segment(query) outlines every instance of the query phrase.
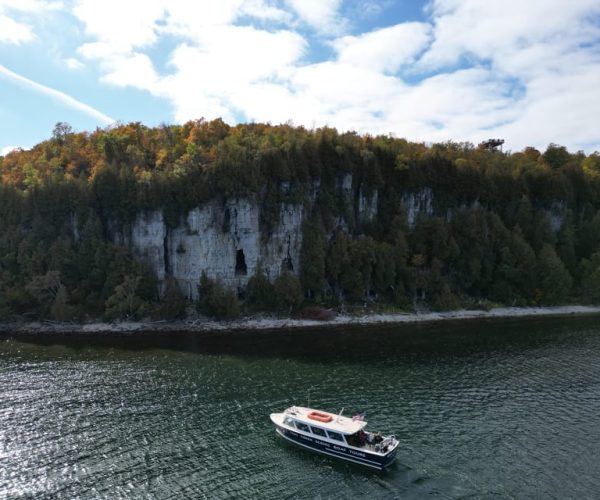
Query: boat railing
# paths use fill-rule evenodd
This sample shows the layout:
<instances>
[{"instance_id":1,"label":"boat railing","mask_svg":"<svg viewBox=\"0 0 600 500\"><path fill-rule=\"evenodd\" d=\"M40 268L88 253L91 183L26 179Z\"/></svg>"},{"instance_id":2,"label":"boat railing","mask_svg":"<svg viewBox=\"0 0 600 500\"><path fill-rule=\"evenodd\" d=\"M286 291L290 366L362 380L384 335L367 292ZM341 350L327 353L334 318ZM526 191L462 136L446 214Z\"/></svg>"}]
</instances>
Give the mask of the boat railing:
<instances>
[{"instance_id":1,"label":"boat railing","mask_svg":"<svg viewBox=\"0 0 600 500\"><path fill-rule=\"evenodd\" d=\"M384 452L385 453L389 447L393 447L396 443L397 441L395 435L390 435L383 439L384 440L379 443L379 450L376 451Z\"/></svg>"}]
</instances>

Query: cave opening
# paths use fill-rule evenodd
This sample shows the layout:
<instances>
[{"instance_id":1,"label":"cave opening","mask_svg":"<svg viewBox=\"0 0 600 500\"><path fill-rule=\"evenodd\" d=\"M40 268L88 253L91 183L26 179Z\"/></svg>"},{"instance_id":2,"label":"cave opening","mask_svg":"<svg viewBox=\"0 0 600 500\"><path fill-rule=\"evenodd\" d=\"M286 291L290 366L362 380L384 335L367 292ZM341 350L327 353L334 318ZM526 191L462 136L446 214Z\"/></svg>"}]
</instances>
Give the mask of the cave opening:
<instances>
[{"instance_id":1,"label":"cave opening","mask_svg":"<svg viewBox=\"0 0 600 500\"><path fill-rule=\"evenodd\" d=\"M242 248L236 251L235 275L246 275L247 273L247 266L245 260L245 256Z\"/></svg>"}]
</instances>

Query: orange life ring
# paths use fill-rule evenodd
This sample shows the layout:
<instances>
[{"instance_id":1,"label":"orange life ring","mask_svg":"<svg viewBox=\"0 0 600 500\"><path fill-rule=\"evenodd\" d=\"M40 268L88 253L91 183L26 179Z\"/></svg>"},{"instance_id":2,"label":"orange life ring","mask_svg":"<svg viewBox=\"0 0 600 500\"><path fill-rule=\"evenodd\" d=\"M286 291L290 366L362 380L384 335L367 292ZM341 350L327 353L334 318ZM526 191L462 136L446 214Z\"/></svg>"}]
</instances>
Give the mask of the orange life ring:
<instances>
[{"instance_id":1,"label":"orange life ring","mask_svg":"<svg viewBox=\"0 0 600 500\"><path fill-rule=\"evenodd\" d=\"M327 423L327 422L331 422L333 419L331 415L316 411L311 411L307 416L309 417L307 418L317 421Z\"/></svg>"}]
</instances>

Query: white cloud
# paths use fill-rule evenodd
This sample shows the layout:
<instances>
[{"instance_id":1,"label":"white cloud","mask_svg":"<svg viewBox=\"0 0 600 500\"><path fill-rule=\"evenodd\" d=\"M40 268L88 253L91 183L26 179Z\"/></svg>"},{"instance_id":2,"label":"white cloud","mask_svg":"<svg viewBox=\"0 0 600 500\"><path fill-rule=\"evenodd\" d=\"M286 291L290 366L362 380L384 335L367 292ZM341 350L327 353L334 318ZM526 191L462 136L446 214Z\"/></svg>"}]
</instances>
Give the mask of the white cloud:
<instances>
[{"instance_id":1,"label":"white cloud","mask_svg":"<svg viewBox=\"0 0 600 500\"><path fill-rule=\"evenodd\" d=\"M278 7L271 2L263 0L245 0L241 8L241 13L245 15L266 21L271 21L283 23L288 23L291 21L292 17L290 13Z\"/></svg>"},{"instance_id":2,"label":"white cloud","mask_svg":"<svg viewBox=\"0 0 600 500\"><path fill-rule=\"evenodd\" d=\"M31 41L35 38L31 26L27 24L17 22L5 15L0 14L0 43L4 43L17 45Z\"/></svg>"},{"instance_id":3,"label":"white cloud","mask_svg":"<svg viewBox=\"0 0 600 500\"><path fill-rule=\"evenodd\" d=\"M86 34L77 54L100 69L102 81L117 86L138 88L171 102L175 120L222 117L232 122L242 119L282 122L289 120L308 126L327 124L363 132L389 133L421 141L453 140L477 142L492 136L503 136L512 150L529 145L543 147L552 140L572 148L600 148L595 125L600 112L600 3L596 0L506 0L498 3L485 0L431 0L424 22L398 22L362 33L342 15L350 7L341 0L221 0L217 2L191 2L187 0L76 0L74 14L82 23ZM314 47L328 43L335 50L330 60L308 61ZM49 2L23 0L30 11ZM0 0L0 14L3 5L16 5L18 0ZM382 7L366 0L355 5ZM172 46L168 55L162 52L166 45Z\"/></svg>"},{"instance_id":4,"label":"white cloud","mask_svg":"<svg viewBox=\"0 0 600 500\"><path fill-rule=\"evenodd\" d=\"M533 144L541 148L550 142L566 144L574 150L592 143L600 146L600 139L591 132L591 115L600 113L600 52L597 47L600 36L600 4L595 0L574 0L567 3L557 0L486 2L478 0L434 0L430 10L434 24L434 42L420 62L420 67L434 70L456 65L471 57L475 66L484 65L490 68L489 75L499 83L496 93L481 98L487 101L510 93L512 86L520 87L522 91L506 99L505 106L493 114L499 117L502 109L508 116L512 110L514 116L503 124L489 129L489 135L504 135L514 149ZM455 133L460 131L454 128L448 129ZM513 82L502 84L502 80Z\"/></svg>"},{"instance_id":5,"label":"white cloud","mask_svg":"<svg viewBox=\"0 0 600 500\"><path fill-rule=\"evenodd\" d=\"M0 10L5 9L11 9L24 12L40 13L41 12L51 10L57 10L65 7L62 1L33 0L0 0Z\"/></svg>"},{"instance_id":6,"label":"white cloud","mask_svg":"<svg viewBox=\"0 0 600 500\"><path fill-rule=\"evenodd\" d=\"M103 78L104 81L121 86L130 86L139 88L143 90L151 90L155 89L158 78L151 61L146 54L135 53L130 55L112 58L110 66L110 70Z\"/></svg>"},{"instance_id":7,"label":"white cloud","mask_svg":"<svg viewBox=\"0 0 600 500\"><path fill-rule=\"evenodd\" d=\"M432 66L442 66L455 63L465 54L470 54L483 59L501 60L518 51L536 44L546 44L559 41L565 48L573 49L591 36L600 34L600 28L593 18L600 13L600 3L596 0L570 0L567 4L562 0L504 0L500 2L492 2L481 0L434 0L431 5L431 12L435 27L434 31L435 39L431 49L422 61Z\"/></svg>"},{"instance_id":8,"label":"white cloud","mask_svg":"<svg viewBox=\"0 0 600 500\"><path fill-rule=\"evenodd\" d=\"M0 149L0 156L5 156L11 152L15 150L20 149L18 146L12 146L8 145L10 146L5 146Z\"/></svg>"},{"instance_id":9,"label":"white cloud","mask_svg":"<svg viewBox=\"0 0 600 500\"><path fill-rule=\"evenodd\" d=\"M178 119L198 118L199 114L191 115L191 112L197 113L199 103L204 102L208 106L206 112L200 114L210 118L221 116L231 119L241 104L239 96L252 86L270 82L283 80L303 53L305 45L303 39L296 34L288 31L268 32L248 27L228 26L208 29L203 32L198 46L180 45L173 53L171 63L175 71L173 75L161 79L157 92L171 99L175 106L175 114Z\"/></svg>"},{"instance_id":10,"label":"white cloud","mask_svg":"<svg viewBox=\"0 0 600 500\"><path fill-rule=\"evenodd\" d=\"M300 19L302 21L321 33L327 35L338 34L345 28L346 20L340 15L340 8L342 4L342 0L285 0L286 4L293 9Z\"/></svg>"},{"instance_id":11,"label":"white cloud","mask_svg":"<svg viewBox=\"0 0 600 500\"><path fill-rule=\"evenodd\" d=\"M12 71L0 64L0 76L12 81L24 87L26 87L45 95L71 108L84 113L90 116L104 124L112 124L115 120L92 107L62 92L29 79Z\"/></svg>"},{"instance_id":12,"label":"white cloud","mask_svg":"<svg viewBox=\"0 0 600 500\"><path fill-rule=\"evenodd\" d=\"M62 2L51 2L40 0L0 0L0 43L18 45L36 40L36 36L32 25L22 19L16 20L13 13L18 13L19 17L29 17L35 14L39 15L46 11L59 9L63 7Z\"/></svg>"},{"instance_id":13,"label":"white cloud","mask_svg":"<svg viewBox=\"0 0 600 500\"><path fill-rule=\"evenodd\" d=\"M73 10L73 14L85 24L86 33L95 38L106 48L107 53L126 53L135 47L149 46L157 40L156 29L156 23L164 14L163 2L156 0L130 0L126 1L118 0L78 0Z\"/></svg>"},{"instance_id":14,"label":"white cloud","mask_svg":"<svg viewBox=\"0 0 600 500\"><path fill-rule=\"evenodd\" d=\"M333 44L337 51L339 60L344 63L367 67L376 71L394 73L403 65L411 64L417 55L428 46L431 36L430 24L413 22L414 23L404 23L362 34L358 36L346 36L335 40Z\"/></svg>"}]
</instances>

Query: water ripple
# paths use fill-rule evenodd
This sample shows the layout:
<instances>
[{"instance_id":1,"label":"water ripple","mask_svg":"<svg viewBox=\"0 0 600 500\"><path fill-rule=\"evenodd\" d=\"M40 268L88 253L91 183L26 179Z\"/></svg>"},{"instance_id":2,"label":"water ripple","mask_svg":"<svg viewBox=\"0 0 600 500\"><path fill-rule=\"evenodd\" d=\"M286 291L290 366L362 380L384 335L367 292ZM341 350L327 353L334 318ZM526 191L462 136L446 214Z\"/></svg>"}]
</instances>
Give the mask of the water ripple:
<instances>
[{"instance_id":1,"label":"water ripple","mask_svg":"<svg viewBox=\"0 0 600 500\"><path fill-rule=\"evenodd\" d=\"M327 332L281 339L273 336L260 339L256 352L244 339L236 353L234 339L220 355L161 348L134 350L99 347L40 346L12 341L0 342L0 498L357 498L419 498L432 495L442 498L593 498L600 489L600 361L600 330L587 322L539 322L417 328L410 332L364 330L337 335ZM310 386L312 405L333 411L366 411L370 428L393 432L402 440L398 462L387 472L372 471L295 448L275 436L267 414L295 403L304 404ZM303 345L293 349L295 339Z\"/></svg>"}]
</instances>

